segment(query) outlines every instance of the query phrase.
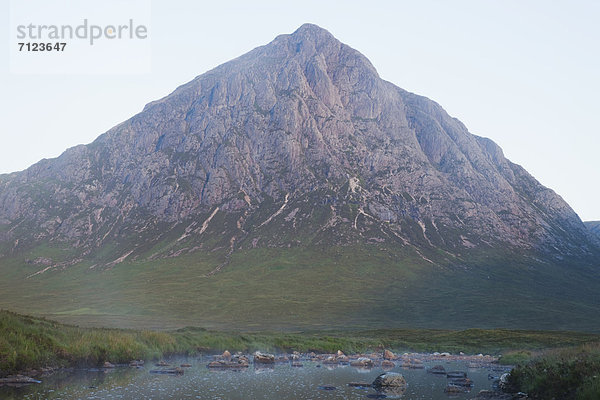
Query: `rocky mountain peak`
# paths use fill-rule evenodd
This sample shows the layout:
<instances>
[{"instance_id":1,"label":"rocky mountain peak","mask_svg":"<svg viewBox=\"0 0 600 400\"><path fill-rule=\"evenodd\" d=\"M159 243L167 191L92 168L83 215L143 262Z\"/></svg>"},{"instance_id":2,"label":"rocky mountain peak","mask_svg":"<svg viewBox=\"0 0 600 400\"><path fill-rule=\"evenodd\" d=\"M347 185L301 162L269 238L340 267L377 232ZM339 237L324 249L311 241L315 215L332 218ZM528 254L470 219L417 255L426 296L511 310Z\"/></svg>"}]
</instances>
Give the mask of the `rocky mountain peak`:
<instances>
[{"instance_id":1,"label":"rocky mountain peak","mask_svg":"<svg viewBox=\"0 0 600 400\"><path fill-rule=\"evenodd\" d=\"M499 247L561 256L593 256L598 250L598 239L589 233L572 209L553 191L541 185L521 167L510 162L492 140L471 135L466 127L433 101L405 91L381 79L367 58L314 24L304 24L292 34L277 36L272 42L202 74L164 98L148 104L141 113L115 127L90 144L69 149L57 159L45 161L0 181L0 226L6 254L22 251L26 246L47 241L72 243L84 258L108 243L128 243L125 257L167 257L177 249L187 253L209 248L241 249L259 246L273 247L386 243L411 249L424 261L435 263L426 253L443 255L444 262L455 262L466 252ZM147 248L166 239L164 229L177 239L163 251L146 254ZM221 221L219 226L210 226L215 217Z\"/></svg>"}]
</instances>

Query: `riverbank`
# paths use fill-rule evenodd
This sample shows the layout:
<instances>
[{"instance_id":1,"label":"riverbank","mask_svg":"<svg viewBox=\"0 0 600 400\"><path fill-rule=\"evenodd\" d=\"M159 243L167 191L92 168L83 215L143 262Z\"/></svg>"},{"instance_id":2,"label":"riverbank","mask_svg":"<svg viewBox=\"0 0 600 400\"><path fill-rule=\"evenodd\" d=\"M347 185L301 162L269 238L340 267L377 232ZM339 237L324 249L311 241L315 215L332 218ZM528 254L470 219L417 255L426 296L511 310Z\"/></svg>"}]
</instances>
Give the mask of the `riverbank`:
<instances>
[{"instance_id":1,"label":"riverbank","mask_svg":"<svg viewBox=\"0 0 600 400\"><path fill-rule=\"evenodd\" d=\"M548 399L552 398L568 400L595 400L600 399L600 343L592 343L569 348L553 349L530 353L529 360L523 361L512 370L509 380L509 385L511 390L527 392L532 399Z\"/></svg>"},{"instance_id":2,"label":"riverbank","mask_svg":"<svg viewBox=\"0 0 600 400\"><path fill-rule=\"evenodd\" d=\"M404 329L360 331L292 332L254 332L250 333L209 331L205 329L192 327L166 332L87 328L61 324L50 320L21 315L6 311L0 311L0 377L26 370L46 368L60 368L78 366L99 366L107 361L113 363L128 363L132 360L154 360L175 354L189 355L219 353L225 350L248 352L261 351L335 353L338 349L346 353L362 353L390 349L396 352L412 351L419 352L440 352L473 354L506 355L500 358L501 362L514 363L514 355L546 349L578 346L600 341L600 335L571 332L501 330L485 330L473 329L465 331Z\"/></svg>"}]
</instances>

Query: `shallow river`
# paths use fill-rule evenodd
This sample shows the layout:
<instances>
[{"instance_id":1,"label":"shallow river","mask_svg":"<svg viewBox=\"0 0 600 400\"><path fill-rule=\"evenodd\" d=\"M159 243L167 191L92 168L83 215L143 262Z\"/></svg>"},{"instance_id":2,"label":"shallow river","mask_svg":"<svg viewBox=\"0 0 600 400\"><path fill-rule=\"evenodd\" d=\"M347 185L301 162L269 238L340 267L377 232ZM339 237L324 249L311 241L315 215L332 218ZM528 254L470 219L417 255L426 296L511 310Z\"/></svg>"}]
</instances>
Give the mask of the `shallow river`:
<instances>
[{"instance_id":1,"label":"shallow river","mask_svg":"<svg viewBox=\"0 0 600 400\"><path fill-rule=\"evenodd\" d=\"M169 360L174 365L185 363L193 364L191 368L185 368L184 375L175 376L151 374L149 370L157 368L146 362L146 368L119 367L107 370L63 372L40 378L43 383L17 387L0 387L0 399L173 399L367 399L376 393L374 389L350 387L349 382L363 381L371 382L384 371L380 368L363 370L348 366L329 367L305 360L302 367L292 367L288 364L277 364L271 369L250 367L242 371L216 371L205 368L210 358L178 358ZM401 396L389 392L387 398L418 399L470 399L482 389L490 389L492 384L487 375L499 376L502 372L496 367L468 368L466 362L447 362L434 361L425 363L425 367L442 364L447 371L464 371L475 384L470 393L450 397L444 392L447 382L447 377L428 373L423 369L412 370L395 367L391 371L402 373L409 385ZM323 390L323 386L334 386L335 390Z\"/></svg>"}]
</instances>

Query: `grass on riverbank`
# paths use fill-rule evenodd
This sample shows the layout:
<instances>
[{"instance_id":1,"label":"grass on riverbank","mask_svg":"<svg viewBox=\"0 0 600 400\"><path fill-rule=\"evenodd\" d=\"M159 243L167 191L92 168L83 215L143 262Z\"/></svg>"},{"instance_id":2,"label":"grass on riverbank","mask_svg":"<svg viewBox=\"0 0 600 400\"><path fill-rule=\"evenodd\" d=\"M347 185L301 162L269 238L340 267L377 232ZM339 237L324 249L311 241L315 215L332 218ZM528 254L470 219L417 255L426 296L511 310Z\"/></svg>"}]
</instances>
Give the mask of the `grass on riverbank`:
<instances>
[{"instance_id":1,"label":"grass on riverbank","mask_svg":"<svg viewBox=\"0 0 600 400\"><path fill-rule=\"evenodd\" d=\"M600 343L596 342L570 348L547 350L535 355L531 361L519 365L511 372L510 381L515 390L526 392L533 399L549 399L554 398L568 400L595 400L600 399Z\"/></svg>"},{"instance_id":2,"label":"grass on riverbank","mask_svg":"<svg viewBox=\"0 0 600 400\"><path fill-rule=\"evenodd\" d=\"M40 318L25 316L6 311L0 311L0 374L7 374L26 369L47 366L97 365L107 361L114 363L124 363L134 359L157 359L170 354L188 354L218 352L225 350L251 352L256 350L277 351L296 351L334 352L339 349L347 353L372 351L387 348L396 351L418 351L429 352L438 351L497 354L512 349L541 349L562 346L574 346L600 340L600 335L569 332L556 332L474 329L462 331L392 329L388 330L307 332L263 332L259 333L221 332L191 327L168 332L143 331L76 327Z\"/></svg>"}]
</instances>

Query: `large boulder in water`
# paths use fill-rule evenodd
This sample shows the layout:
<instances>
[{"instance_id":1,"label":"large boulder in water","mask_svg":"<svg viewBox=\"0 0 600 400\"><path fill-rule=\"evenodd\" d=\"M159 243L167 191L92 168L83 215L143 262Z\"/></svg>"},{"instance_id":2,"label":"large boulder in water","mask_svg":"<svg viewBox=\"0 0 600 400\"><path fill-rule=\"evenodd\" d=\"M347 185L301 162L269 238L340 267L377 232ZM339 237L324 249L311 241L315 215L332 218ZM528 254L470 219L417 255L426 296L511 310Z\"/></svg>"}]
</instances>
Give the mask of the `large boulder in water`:
<instances>
[{"instance_id":1,"label":"large boulder in water","mask_svg":"<svg viewBox=\"0 0 600 400\"><path fill-rule=\"evenodd\" d=\"M257 352L254 353L254 363L257 364L274 364L275 362L275 356L271 354L263 353L257 351Z\"/></svg>"},{"instance_id":2,"label":"large boulder in water","mask_svg":"<svg viewBox=\"0 0 600 400\"><path fill-rule=\"evenodd\" d=\"M406 381L402 374L392 372L388 372L378 376L373 382L372 385L376 388L396 387L399 388L406 387L407 385Z\"/></svg>"}]
</instances>

